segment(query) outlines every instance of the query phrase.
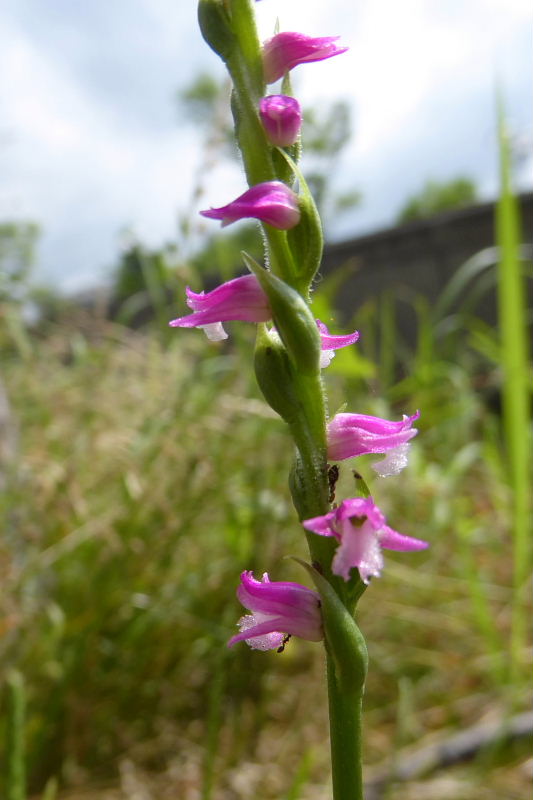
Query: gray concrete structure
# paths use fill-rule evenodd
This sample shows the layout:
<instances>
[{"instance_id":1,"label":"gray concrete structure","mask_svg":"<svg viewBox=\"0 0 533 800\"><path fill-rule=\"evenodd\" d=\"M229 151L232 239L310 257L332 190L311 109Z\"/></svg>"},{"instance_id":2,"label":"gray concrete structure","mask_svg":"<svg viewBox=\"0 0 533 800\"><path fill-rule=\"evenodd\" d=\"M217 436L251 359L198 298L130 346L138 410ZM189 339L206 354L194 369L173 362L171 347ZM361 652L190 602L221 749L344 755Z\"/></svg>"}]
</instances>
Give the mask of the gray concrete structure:
<instances>
[{"instance_id":1,"label":"gray concrete structure","mask_svg":"<svg viewBox=\"0 0 533 800\"><path fill-rule=\"evenodd\" d=\"M379 296L386 288L391 289L398 299L397 322L401 333L409 340L413 338L414 315L408 307L414 295L423 295L431 304L435 304L446 286L462 264L479 252L495 246L495 204L490 202L444 213L425 219L405 224L328 246L325 251L321 271L324 280L340 267L346 272L335 298L335 305L339 310L342 321L348 322L355 310L370 298ZM523 242L531 246L533 239L533 193L519 195L522 220ZM490 324L496 323L495 291L487 291L480 299L474 312ZM533 306L533 286L529 280L529 303Z\"/></svg>"}]
</instances>

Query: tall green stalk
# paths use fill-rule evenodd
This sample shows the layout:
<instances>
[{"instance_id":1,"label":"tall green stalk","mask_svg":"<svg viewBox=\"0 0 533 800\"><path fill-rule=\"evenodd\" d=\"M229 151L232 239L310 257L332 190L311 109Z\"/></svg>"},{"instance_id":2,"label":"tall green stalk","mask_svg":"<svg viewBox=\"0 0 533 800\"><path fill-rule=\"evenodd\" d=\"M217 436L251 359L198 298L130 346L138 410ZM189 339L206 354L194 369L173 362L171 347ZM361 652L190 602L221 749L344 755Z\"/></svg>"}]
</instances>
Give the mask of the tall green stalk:
<instances>
[{"instance_id":1,"label":"tall green stalk","mask_svg":"<svg viewBox=\"0 0 533 800\"><path fill-rule=\"evenodd\" d=\"M223 59L233 80L232 104L237 137L249 186L266 181L298 180L301 221L290 233L265 225L266 260L271 270L265 270L245 255L245 262L257 278L268 297L277 333L274 337L264 325L259 328L255 359L256 376L267 401L287 422L295 447L295 459L290 481L292 497L300 519L304 520L326 514L330 511L326 438L326 405L319 364L320 336L309 306L309 289L322 255L322 231L316 208L301 174L289 155L272 147L267 140L258 112L258 102L267 93L262 70L262 55L254 18L254 3L249 0L199 0L199 21L204 38ZM335 542L330 539L310 534L307 538L313 567L305 564L321 595L326 651L334 800L363 800L361 756L361 704L367 665L366 645L353 619L354 600L363 590L349 590L345 581L330 571Z\"/></svg>"},{"instance_id":2,"label":"tall green stalk","mask_svg":"<svg viewBox=\"0 0 533 800\"><path fill-rule=\"evenodd\" d=\"M526 612L526 604L531 564L529 495L531 472L530 449L530 392L531 370L528 359L526 336L524 280L519 256L520 228L518 204L512 192L509 142L506 131L503 106L500 98L498 104L498 131L500 162L500 196L496 211L496 238L500 253L498 269L498 301L501 354L504 432L510 485L513 493L512 517L514 578L512 611L510 677L514 680L522 664L527 645L529 622Z\"/></svg>"}]
</instances>

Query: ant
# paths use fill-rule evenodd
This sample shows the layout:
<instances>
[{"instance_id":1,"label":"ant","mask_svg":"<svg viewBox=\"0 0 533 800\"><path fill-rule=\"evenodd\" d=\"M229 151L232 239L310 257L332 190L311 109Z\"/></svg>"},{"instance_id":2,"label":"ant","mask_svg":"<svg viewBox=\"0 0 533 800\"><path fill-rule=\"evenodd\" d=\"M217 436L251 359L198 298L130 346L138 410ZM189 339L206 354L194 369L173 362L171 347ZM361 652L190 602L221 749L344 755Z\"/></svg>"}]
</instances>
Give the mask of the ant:
<instances>
[{"instance_id":1,"label":"ant","mask_svg":"<svg viewBox=\"0 0 533 800\"><path fill-rule=\"evenodd\" d=\"M285 647L288 642L291 638L291 634L286 634L282 640L282 644L278 647L276 653L280 653L284 652Z\"/></svg>"},{"instance_id":2,"label":"ant","mask_svg":"<svg viewBox=\"0 0 533 800\"><path fill-rule=\"evenodd\" d=\"M328 485L329 489L328 500L329 503L333 503L335 499L335 490L336 484L339 478L339 467L335 464L331 466L328 465Z\"/></svg>"}]
</instances>

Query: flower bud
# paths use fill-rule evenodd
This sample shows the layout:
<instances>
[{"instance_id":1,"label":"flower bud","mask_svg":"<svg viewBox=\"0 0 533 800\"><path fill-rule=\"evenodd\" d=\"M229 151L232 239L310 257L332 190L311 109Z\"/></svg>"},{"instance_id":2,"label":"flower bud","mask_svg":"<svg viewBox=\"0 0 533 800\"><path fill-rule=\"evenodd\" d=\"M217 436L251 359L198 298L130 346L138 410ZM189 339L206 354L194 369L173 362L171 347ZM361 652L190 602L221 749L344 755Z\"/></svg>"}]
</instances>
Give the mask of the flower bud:
<instances>
[{"instance_id":1,"label":"flower bud","mask_svg":"<svg viewBox=\"0 0 533 800\"><path fill-rule=\"evenodd\" d=\"M302 121L302 115L299 102L295 98L285 95L270 95L261 100L259 106L260 117L268 138L272 144L281 147L288 147L296 141L300 132Z\"/></svg>"}]
</instances>

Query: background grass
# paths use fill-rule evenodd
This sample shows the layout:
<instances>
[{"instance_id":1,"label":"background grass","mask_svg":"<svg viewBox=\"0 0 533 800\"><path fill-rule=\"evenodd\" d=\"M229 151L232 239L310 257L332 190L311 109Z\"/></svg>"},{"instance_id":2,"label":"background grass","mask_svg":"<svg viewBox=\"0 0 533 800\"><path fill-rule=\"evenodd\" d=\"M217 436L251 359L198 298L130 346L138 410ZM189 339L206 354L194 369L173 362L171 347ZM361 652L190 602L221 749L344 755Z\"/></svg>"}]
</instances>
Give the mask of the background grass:
<instances>
[{"instance_id":1,"label":"background grass","mask_svg":"<svg viewBox=\"0 0 533 800\"><path fill-rule=\"evenodd\" d=\"M208 345L198 331L176 332L166 341L156 332L134 333L111 323L76 317L20 337L4 336L4 376L18 433L17 454L3 466L8 487L2 499L6 528L3 538L0 661L4 669L15 664L26 682L26 762L30 792L41 797L50 778L59 778L64 798L322 798L327 792L329 759L322 648L294 640L281 655L224 647L242 610L233 596L241 569L268 570L275 579L306 580L286 554L306 557L305 542L291 506L286 481L292 453L283 424L265 407L249 371L253 344L253 326L236 326L229 347ZM420 304L419 350L406 356L409 377L397 382L387 352L383 372L365 360L365 345L335 360L326 374L332 411L346 400L350 409L386 415L423 410L409 468L395 480L374 480L367 460L357 462L395 528L431 542L430 550L414 555L387 553L384 576L373 583L360 605L359 622L368 640L371 663L366 700L365 763L378 765L409 748L484 720L500 718L527 706L530 653L525 646L518 652L513 684L507 678L512 609L526 618L530 611L513 591L513 493L506 476L502 422L473 387L472 370L480 355L464 346L459 360L451 361ZM519 798L527 782L524 748L496 746L473 763L389 791L388 797ZM361 322L380 319L386 336L390 336L390 298L377 316L361 308ZM353 492L350 464L343 468L337 497Z\"/></svg>"}]
</instances>

